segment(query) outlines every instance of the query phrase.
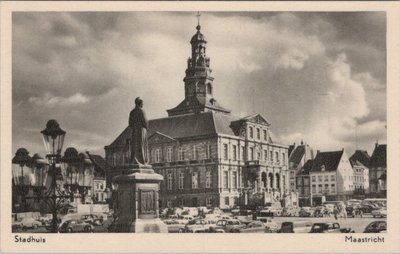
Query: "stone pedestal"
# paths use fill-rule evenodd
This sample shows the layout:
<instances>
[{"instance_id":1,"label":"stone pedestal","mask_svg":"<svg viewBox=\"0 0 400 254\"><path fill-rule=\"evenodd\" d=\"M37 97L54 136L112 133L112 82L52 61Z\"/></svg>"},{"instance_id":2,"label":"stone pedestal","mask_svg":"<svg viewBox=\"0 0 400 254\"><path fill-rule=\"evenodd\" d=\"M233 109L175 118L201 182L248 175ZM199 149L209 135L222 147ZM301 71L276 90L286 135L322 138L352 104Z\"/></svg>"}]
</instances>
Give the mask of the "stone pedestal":
<instances>
[{"instance_id":1,"label":"stone pedestal","mask_svg":"<svg viewBox=\"0 0 400 254\"><path fill-rule=\"evenodd\" d=\"M122 170L124 174L114 177L113 182L116 186L116 194L114 200L114 221L109 231L116 232L152 233L167 233L168 231L167 227L159 218L159 183L163 180L163 176L156 174L150 165L133 165Z\"/></svg>"}]
</instances>

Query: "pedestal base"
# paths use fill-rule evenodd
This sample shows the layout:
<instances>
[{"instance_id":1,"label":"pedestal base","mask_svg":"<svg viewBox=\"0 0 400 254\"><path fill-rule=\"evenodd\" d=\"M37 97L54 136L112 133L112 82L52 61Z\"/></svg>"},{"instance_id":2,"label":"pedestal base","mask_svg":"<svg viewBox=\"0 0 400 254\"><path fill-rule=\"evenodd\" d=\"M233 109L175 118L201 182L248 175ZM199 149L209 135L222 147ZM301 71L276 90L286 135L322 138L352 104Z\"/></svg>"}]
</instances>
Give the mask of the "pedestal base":
<instances>
[{"instance_id":1,"label":"pedestal base","mask_svg":"<svg viewBox=\"0 0 400 254\"><path fill-rule=\"evenodd\" d=\"M158 206L159 198L159 183L163 180L163 176L155 173L150 165L130 165L132 166L122 168L123 174L113 178L113 182L117 185L115 204L115 214L116 218L109 230L113 232L150 233L167 233L168 231L167 225L162 222L158 217L159 213L159 204Z\"/></svg>"}]
</instances>

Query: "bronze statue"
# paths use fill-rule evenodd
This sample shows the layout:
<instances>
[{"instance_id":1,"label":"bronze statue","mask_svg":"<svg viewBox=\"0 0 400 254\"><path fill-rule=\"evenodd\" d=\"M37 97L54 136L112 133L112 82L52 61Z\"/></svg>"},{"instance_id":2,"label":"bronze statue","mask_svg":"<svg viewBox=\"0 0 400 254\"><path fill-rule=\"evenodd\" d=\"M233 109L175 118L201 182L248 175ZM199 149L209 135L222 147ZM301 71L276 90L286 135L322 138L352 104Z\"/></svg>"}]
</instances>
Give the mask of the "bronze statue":
<instances>
[{"instance_id":1,"label":"bronze statue","mask_svg":"<svg viewBox=\"0 0 400 254\"><path fill-rule=\"evenodd\" d=\"M132 129L131 150L131 163L135 164L140 165L144 164L145 165L149 164L148 148L148 144L147 135L148 123L144 112L142 109L143 105L143 101L138 96L135 100L136 107L130 112L129 125Z\"/></svg>"}]
</instances>

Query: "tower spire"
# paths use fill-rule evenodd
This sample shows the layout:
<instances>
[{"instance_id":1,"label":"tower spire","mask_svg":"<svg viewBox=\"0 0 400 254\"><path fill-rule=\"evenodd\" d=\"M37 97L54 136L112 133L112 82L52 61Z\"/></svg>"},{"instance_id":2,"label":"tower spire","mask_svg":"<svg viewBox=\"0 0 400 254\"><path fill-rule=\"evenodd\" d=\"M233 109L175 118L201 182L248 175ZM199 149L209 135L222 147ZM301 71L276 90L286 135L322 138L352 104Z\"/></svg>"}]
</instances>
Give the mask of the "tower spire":
<instances>
[{"instance_id":1,"label":"tower spire","mask_svg":"<svg viewBox=\"0 0 400 254\"><path fill-rule=\"evenodd\" d=\"M198 24L196 28L198 29L196 30L200 30L201 26L200 25L200 17L201 15L199 11L198 11L196 15L197 16Z\"/></svg>"}]
</instances>

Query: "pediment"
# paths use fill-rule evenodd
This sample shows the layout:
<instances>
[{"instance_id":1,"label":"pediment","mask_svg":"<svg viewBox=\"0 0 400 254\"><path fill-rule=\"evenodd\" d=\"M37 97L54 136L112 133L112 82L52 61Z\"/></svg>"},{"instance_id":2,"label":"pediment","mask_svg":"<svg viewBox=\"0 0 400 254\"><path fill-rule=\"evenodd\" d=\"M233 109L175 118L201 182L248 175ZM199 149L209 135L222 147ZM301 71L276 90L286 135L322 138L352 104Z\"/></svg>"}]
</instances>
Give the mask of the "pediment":
<instances>
[{"instance_id":1,"label":"pediment","mask_svg":"<svg viewBox=\"0 0 400 254\"><path fill-rule=\"evenodd\" d=\"M250 116L243 118L243 119L250 122L269 126L270 124L261 114L258 114Z\"/></svg>"}]
</instances>

